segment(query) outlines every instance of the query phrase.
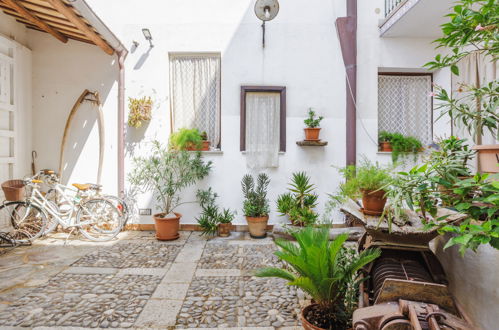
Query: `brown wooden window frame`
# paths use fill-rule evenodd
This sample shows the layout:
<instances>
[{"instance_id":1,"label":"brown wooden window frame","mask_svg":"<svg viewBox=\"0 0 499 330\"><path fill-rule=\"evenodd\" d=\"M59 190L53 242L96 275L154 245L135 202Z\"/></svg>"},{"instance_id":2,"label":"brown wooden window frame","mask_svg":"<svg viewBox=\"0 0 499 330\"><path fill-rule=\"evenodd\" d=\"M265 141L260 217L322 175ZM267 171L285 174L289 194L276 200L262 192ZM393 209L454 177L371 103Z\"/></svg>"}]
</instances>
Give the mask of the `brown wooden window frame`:
<instances>
[{"instance_id":1,"label":"brown wooden window frame","mask_svg":"<svg viewBox=\"0 0 499 330\"><path fill-rule=\"evenodd\" d=\"M240 103L240 151L246 151L246 99L247 93L252 92L274 93L278 92L280 95L280 145L279 152L286 152L286 87L282 86L241 86Z\"/></svg>"}]
</instances>

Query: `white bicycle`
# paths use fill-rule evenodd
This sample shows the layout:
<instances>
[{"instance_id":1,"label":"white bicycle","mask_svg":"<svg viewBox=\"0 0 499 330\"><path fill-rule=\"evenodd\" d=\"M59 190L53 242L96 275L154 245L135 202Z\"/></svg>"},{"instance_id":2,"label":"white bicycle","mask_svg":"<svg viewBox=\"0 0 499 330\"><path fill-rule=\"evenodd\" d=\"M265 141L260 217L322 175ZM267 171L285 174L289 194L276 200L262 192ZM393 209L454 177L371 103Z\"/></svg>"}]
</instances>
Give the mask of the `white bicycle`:
<instances>
[{"instance_id":1,"label":"white bicycle","mask_svg":"<svg viewBox=\"0 0 499 330\"><path fill-rule=\"evenodd\" d=\"M103 197L89 197L87 193L88 185L73 184L76 190L58 183L53 184L49 193L45 194L39 190L42 180L30 178L24 182L32 192L24 201L6 202L0 206L0 219L7 219L15 229L11 235L18 243L25 243L33 240L52 231L59 225L64 229L72 228L69 236L73 230L78 230L86 238L93 241L107 241L113 239L120 231L123 225L123 213L110 201ZM51 192L57 194L57 203L50 197Z\"/></svg>"}]
</instances>

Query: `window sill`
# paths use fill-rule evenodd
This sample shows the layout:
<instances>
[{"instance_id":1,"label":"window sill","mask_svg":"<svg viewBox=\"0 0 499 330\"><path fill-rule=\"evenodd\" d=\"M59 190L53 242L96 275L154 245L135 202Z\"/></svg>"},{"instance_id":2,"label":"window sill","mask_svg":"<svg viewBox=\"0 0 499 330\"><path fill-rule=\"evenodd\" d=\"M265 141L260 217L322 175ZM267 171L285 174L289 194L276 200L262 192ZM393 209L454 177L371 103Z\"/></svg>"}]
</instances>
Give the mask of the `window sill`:
<instances>
[{"instance_id":1,"label":"window sill","mask_svg":"<svg viewBox=\"0 0 499 330\"><path fill-rule=\"evenodd\" d=\"M391 155L392 153L393 152L379 151L378 150L377 154L382 155Z\"/></svg>"},{"instance_id":2,"label":"window sill","mask_svg":"<svg viewBox=\"0 0 499 330\"><path fill-rule=\"evenodd\" d=\"M206 155L223 155L223 151L221 150L211 150L209 151L201 151L201 154Z\"/></svg>"},{"instance_id":3,"label":"window sill","mask_svg":"<svg viewBox=\"0 0 499 330\"><path fill-rule=\"evenodd\" d=\"M279 151L278 154L280 155L284 155L287 153L284 151ZM241 151L241 154L245 155L247 152L245 151Z\"/></svg>"}]
</instances>

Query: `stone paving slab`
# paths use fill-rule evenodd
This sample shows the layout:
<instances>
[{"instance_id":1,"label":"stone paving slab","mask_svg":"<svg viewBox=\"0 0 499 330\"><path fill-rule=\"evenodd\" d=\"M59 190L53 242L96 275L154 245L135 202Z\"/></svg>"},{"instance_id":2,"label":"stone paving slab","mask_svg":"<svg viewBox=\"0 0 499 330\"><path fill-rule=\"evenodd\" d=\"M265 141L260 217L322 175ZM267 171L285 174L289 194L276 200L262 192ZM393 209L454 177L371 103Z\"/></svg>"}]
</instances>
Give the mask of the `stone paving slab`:
<instances>
[{"instance_id":1,"label":"stone paving slab","mask_svg":"<svg viewBox=\"0 0 499 330\"><path fill-rule=\"evenodd\" d=\"M279 264L273 253L276 248L270 239L253 240L245 233L233 233L230 238L217 238L209 240L197 233L182 232L180 240L168 242L156 241L152 232L122 232L118 241L101 245L71 240L68 246L63 246L57 238L51 238L35 247L27 247L0 255L0 277L13 280L19 276L23 281L14 281L11 289L0 292L0 329L88 329L103 328L126 329L163 329L167 328L218 329L276 329L291 330L300 329L298 315L300 304L299 293L283 281L276 279L260 279L249 276L255 268ZM2 274L2 270L17 260L18 256L24 257L17 267Z\"/></svg>"}]
</instances>

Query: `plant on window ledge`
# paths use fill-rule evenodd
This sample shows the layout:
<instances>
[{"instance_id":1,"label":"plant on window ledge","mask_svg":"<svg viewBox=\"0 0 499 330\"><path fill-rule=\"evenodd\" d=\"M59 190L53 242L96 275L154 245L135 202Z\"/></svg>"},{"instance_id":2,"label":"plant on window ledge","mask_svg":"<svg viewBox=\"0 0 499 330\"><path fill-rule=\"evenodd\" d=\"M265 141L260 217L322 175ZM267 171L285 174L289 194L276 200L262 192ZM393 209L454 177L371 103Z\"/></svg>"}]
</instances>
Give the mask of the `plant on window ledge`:
<instances>
[{"instance_id":1,"label":"plant on window ledge","mask_svg":"<svg viewBox=\"0 0 499 330\"><path fill-rule=\"evenodd\" d=\"M218 232L219 236L224 237L229 236L232 225L231 223L235 216L235 212L233 212L229 209L220 210L219 206L216 203L216 198L219 196L210 188L206 190L198 190L196 195L202 208L202 212L200 217L196 218L202 229L202 233L207 236L213 236Z\"/></svg>"},{"instance_id":2,"label":"plant on window ledge","mask_svg":"<svg viewBox=\"0 0 499 330\"><path fill-rule=\"evenodd\" d=\"M381 152L392 152L392 144L391 146L392 133L390 133L386 131L380 131L378 134L378 140Z\"/></svg>"},{"instance_id":3,"label":"plant on window ledge","mask_svg":"<svg viewBox=\"0 0 499 330\"><path fill-rule=\"evenodd\" d=\"M391 152L392 160L395 164L398 160L401 155L413 154L416 158L417 153L421 151L423 147L421 141L414 137L410 136L404 136L403 134L394 132L380 131L378 139L381 145L383 141L384 143L389 142L391 148ZM390 151L381 149L380 151Z\"/></svg>"},{"instance_id":4,"label":"plant on window ledge","mask_svg":"<svg viewBox=\"0 0 499 330\"><path fill-rule=\"evenodd\" d=\"M283 215L287 215L292 224L299 226L313 225L317 221L318 215L314 210L317 203L318 195L313 192L315 188L313 184L310 183L310 177L307 176L305 172L298 172L292 174L292 181L288 190L291 192L279 195L277 201L277 210Z\"/></svg>"},{"instance_id":5,"label":"plant on window ledge","mask_svg":"<svg viewBox=\"0 0 499 330\"><path fill-rule=\"evenodd\" d=\"M177 131L171 134L169 139L171 148L176 150L199 151L205 151L209 150L209 141L206 141L207 136L206 132L201 133L197 128L190 129L186 128L182 128Z\"/></svg>"},{"instance_id":6,"label":"plant on window ledge","mask_svg":"<svg viewBox=\"0 0 499 330\"><path fill-rule=\"evenodd\" d=\"M132 127L139 128L143 125L143 123L151 120L152 112L152 108L153 102L150 96L144 96L141 98L135 98L129 97L129 108L128 125Z\"/></svg>"},{"instance_id":7,"label":"plant on window ledge","mask_svg":"<svg viewBox=\"0 0 499 330\"><path fill-rule=\"evenodd\" d=\"M304 130L305 132L305 140L310 141L317 141L321 139L319 139L319 135L321 128L319 127L320 123L323 119L323 117L322 116L316 117L316 113L315 112L311 107L308 112L308 118L304 120L306 127Z\"/></svg>"}]
</instances>

